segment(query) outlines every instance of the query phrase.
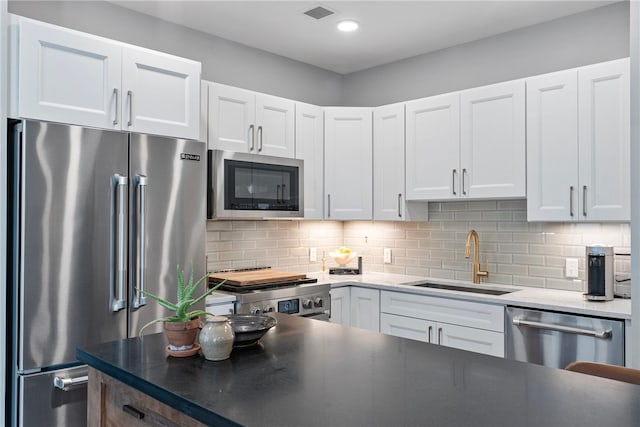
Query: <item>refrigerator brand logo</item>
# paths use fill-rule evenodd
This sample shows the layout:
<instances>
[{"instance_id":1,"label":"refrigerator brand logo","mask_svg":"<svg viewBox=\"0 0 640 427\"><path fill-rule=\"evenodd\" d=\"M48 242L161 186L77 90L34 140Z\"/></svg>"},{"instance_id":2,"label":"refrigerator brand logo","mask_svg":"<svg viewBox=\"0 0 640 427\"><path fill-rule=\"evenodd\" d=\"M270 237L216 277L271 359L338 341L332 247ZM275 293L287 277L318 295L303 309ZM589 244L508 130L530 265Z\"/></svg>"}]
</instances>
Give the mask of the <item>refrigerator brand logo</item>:
<instances>
[{"instance_id":1,"label":"refrigerator brand logo","mask_svg":"<svg viewBox=\"0 0 640 427\"><path fill-rule=\"evenodd\" d=\"M181 153L180 155L180 159L183 160L189 160L196 161L200 161L200 156L199 154Z\"/></svg>"}]
</instances>

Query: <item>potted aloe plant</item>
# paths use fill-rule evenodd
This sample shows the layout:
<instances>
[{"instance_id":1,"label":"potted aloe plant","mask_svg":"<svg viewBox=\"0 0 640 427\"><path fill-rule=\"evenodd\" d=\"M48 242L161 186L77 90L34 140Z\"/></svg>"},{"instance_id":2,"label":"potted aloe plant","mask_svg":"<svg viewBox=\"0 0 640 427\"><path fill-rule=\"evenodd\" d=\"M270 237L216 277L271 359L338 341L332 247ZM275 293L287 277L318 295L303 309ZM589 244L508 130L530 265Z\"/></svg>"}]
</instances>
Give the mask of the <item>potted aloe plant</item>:
<instances>
[{"instance_id":1,"label":"potted aloe plant","mask_svg":"<svg viewBox=\"0 0 640 427\"><path fill-rule=\"evenodd\" d=\"M163 307L173 312L173 315L153 320L145 325L140 329L140 333L149 326L156 323L164 322L164 330L169 346L170 353L175 352L189 352L194 349L194 344L199 330L200 322L200 315L214 315L201 309L191 310L193 306L199 303L216 290L222 284L221 282L198 297L193 297L198 286L209 276L206 274L194 283L193 278L194 272L191 264L191 272L187 283L185 284L184 272L178 264L177 269L177 299L175 303L158 296L142 289L141 292L156 301Z\"/></svg>"}]
</instances>

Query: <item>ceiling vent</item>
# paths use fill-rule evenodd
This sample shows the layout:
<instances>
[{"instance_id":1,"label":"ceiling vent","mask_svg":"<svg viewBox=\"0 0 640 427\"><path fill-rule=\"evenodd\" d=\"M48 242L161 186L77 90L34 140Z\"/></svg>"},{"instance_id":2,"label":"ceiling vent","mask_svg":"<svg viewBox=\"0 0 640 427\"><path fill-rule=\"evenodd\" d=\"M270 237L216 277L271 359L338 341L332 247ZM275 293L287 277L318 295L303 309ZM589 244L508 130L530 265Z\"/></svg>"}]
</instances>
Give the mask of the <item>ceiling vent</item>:
<instances>
[{"instance_id":1,"label":"ceiling vent","mask_svg":"<svg viewBox=\"0 0 640 427\"><path fill-rule=\"evenodd\" d=\"M311 9L304 12L304 14L318 20L319 20L335 13L334 12L322 6L318 6L316 7Z\"/></svg>"}]
</instances>

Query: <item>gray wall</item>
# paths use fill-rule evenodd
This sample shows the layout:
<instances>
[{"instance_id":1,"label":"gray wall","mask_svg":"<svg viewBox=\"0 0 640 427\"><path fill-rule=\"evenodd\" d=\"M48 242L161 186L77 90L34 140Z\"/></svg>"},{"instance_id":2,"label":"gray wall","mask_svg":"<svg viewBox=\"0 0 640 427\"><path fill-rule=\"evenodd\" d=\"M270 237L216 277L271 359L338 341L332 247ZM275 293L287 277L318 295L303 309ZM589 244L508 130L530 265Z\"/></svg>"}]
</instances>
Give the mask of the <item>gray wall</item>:
<instances>
[{"instance_id":1,"label":"gray wall","mask_svg":"<svg viewBox=\"0 0 640 427\"><path fill-rule=\"evenodd\" d=\"M341 100L342 76L336 73L193 30L102 1L9 1L9 12L39 20L140 46L189 58L202 62L204 79L320 105L337 105Z\"/></svg>"},{"instance_id":2,"label":"gray wall","mask_svg":"<svg viewBox=\"0 0 640 427\"><path fill-rule=\"evenodd\" d=\"M347 75L344 77L342 105L375 106L402 101L554 71L629 56L629 2L622 2L541 24L487 38Z\"/></svg>"}]
</instances>

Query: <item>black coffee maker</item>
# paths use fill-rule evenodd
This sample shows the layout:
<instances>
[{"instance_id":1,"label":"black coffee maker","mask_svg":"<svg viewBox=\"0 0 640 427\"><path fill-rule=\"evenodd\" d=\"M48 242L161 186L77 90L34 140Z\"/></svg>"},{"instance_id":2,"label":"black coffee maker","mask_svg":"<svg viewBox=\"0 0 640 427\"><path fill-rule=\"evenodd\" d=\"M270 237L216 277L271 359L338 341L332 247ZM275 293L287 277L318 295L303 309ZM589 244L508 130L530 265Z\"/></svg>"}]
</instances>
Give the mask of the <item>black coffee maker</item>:
<instances>
[{"instance_id":1,"label":"black coffee maker","mask_svg":"<svg viewBox=\"0 0 640 427\"><path fill-rule=\"evenodd\" d=\"M613 290L614 286L613 255L613 247L609 246L595 245L586 247L587 292L584 294L585 300L600 301L605 301L612 300L614 296Z\"/></svg>"}]
</instances>

